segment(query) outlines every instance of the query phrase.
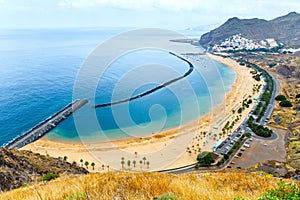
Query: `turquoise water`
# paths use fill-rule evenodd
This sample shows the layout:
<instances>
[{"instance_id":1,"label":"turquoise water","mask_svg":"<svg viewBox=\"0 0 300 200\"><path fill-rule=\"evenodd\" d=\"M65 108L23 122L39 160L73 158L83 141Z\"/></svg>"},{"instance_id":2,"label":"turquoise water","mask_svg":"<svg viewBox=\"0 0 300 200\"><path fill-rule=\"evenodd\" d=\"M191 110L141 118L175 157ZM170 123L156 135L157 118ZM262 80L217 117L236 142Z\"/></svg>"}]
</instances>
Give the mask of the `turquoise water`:
<instances>
[{"instance_id":1,"label":"turquoise water","mask_svg":"<svg viewBox=\"0 0 300 200\"><path fill-rule=\"evenodd\" d=\"M117 100L128 98L128 91L133 91L132 96L140 93L185 73L188 69L188 64L167 52L154 50L141 50L122 56L109 66L104 75L100 80L95 96L83 96L91 102L76 113L84 125L78 132L72 116L63 122L46 136L51 139L70 141L78 141L83 138L94 141L101 140L106 137L114 139L144 136L181 125L192 121L210 111L213 106L222 102L225 94L230 88L235 79L236 74L228 67L217 62L211 61L206 56L198 57L198 61L194 60L196 70L183 81L179 81L166 88L160 90L126 105L96 109L99 127L94 125L86 114L91 111L93 104L109 103L112 99ZM71 102L74 83L81 66L92 50L100 43L106 39L124 31L124 29L83 29L37 30L0 30L0 145L6 143L56 112ZM139 84L139 80L146 80L153 75L161 82ZM175 73L164 73L154 70L162 65ZM145 73L137 70L139 66L143 66L151 63L150 70ZM126 115L125 109L129 109L130 116ZM126 79L127 74L133 74L130 78ZM88 81L84 87L89 87ZM117 93L115 87L118 87Z\"/></svg>"}]
</instances>

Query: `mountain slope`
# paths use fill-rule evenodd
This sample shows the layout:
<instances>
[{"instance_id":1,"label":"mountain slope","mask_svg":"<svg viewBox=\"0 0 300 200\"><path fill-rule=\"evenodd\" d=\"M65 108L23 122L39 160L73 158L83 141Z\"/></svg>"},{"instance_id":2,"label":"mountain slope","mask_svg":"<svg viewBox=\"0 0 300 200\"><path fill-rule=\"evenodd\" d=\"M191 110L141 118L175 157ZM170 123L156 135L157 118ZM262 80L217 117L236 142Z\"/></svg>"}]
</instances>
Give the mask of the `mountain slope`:
<instances>
[{"instance_id":1,"label":"mountain slope","mask_svg":"<svg viewBox=\"0 0 300 200\"><path fill-rule=\"evenodd\" d=\"M160 173L134 173L117 172L111 173L90 174L82 176L63 176L55 180L45 184L35 184L35 187L25 187L0 195L0 200L47 199L97 199L101 200L114 199L149 200L166 193L173 193L178 199L189 200L200 200L213 199L217 200L226 199L233 199L236 197L242 197L248 200L258 199L265 191L276 188L281 179L272 177L271 175L262 173L255 174L249 173L235 173L229 172L225 173L219 172L206 172L191 174L186 174L176 175Z\"/></svg>"},{"instance_id":2,"label":"mountain slope","mask_svg":"<svg viewBox=\"0 0 300 200\"><path fill-rule=\"evenodd\" d=\"M270 38L274 38L278 41L288 46L293 47L300 47L300 14L293 12L286 15L269 21L255 18L253 19L239 19L235 17L228 20L224 24L217 28L201 36L201 38L199 42L202 46L207 47L215 45L220 43L230 36L237 34L241 34L248 39L259 40Z\"/></svg>"},{"instance_id":3,"label":"mountain slope","mask_svg":"<svg viewBox=\"0 0 300 200\"><path fill-rule=\"evenodd\" d=\"M60 174L64 173L79 174L87 174L88 172L86 169L79 167L75 164L71 164L60 159L42 155L28 151L22 151L7 149L0 148L0 191L4 191L14 189L20 187L25 184L34 181L39 178L43 175L50 172Z\"/></svg>"}]
</instances>

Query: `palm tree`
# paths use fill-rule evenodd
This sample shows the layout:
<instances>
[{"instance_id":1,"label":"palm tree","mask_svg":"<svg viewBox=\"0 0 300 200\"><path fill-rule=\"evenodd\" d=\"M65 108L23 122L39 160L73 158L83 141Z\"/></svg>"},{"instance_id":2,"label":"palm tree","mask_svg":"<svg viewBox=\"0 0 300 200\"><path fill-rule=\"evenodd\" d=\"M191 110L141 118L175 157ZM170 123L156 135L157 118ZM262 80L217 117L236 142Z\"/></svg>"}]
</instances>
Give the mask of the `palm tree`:
<instances>
[{"instance_id":1,"label":"palm tree","mask_svg":"<svg viewBox=\"0 0 300 200\"><path fill-rule=\"evenodd\" d=\"M144 164L145 166L146 157L143 157Z\"/></svg>"},{"instance_id":2,"label":"palm tree","mask_svg":"<svg viewBox=\"0 0 300 200\"><path fill-rule=\"evenodd\" d=\"M105 165L103 163L102 166L102 170L104 170Z\"/></svg>"},{"instance_id":3,"label":"palm tree","mask_svg":"<svg viewBox=\"0 0 300 200\"><path fill-rule=\"evenodd\" d=\"M63 158L64 162L66 162L68 157L67 156L63 156L65 157Z\"/></svg>"},{"instance_id":4,"label":"palm tree","mask_svg":"<svg viewBox=\"0 0 300 200\"><path fill-rule=\"evenodd\" d=\"M107 165L107 168L109 172L109 167L111 166Z\"/></svg>"},{"instance_id":5,"label":"palm tree","mask_svg":"<svg viewBox=\"0 0 300 200\"><path fill-rule=\"evenodd\" d=\"M136 166L136 161L134 159L133 164L135 168Z\"/></svg>"},{"instance_id":6,"label":"palm tree","mask_svg":"<svg viewBox=\"0 0 300 200\"><path fill-rule=\"evenodd\" d=\"M128 169L130 167L131 163L131 161L129 160L127 161Z\"/></svg>"},{"instance_id":7,"label":"palm tree","mask_svg":"<svg viewBox=\"0 0 300 200\"><path fill-rule=\"evenodd\" d=\"M92 161L91 165L94 171L94 169L95 163L93 162Z\"/></svg>"},{"instance_id":8,"label":"palm tree","mask_svg":"<svg viewBox=\"0 0 300 200\"><path fill-rule=\"evenodd\" d=\"M121 162L122 168L124 168L125 160L125 158L123 157L121 157Z\"/></svg>"},{"instance_id":9,"label":"palm tree","mask_svg":"<svg viewBox=\"0 0 300 200\"><path fill-rule=\"evenodd\" d=\"M149 169L150 162L148 160L147 163L147 168Z\"/></svg>"},{"instance_id":10,"label":"palm tree","mask_svg":"<svg viewBox=\"0 0 300 200\"><path fill-rule=\"evenodd\" d=\"M135 158L137 158L137 154L139 153L135 152Z\"/></svg>"},{"instance_id":11,"label":"palm tree","mask_svg":"<svg viewBox=\"0 0 300 200\"><path fill-rule=\"evenodd\" d=\"M85 165L88 170L88 168L89 162L87 161L85 161L84 165Z\"/></svg>"},{"instance_id":12,"label":"palm tree","mask_svg":"<svg viewBox=\"0 0 300 200\"><path fill-rule=\"evenodd\" d=\"M81 165L82 168L83 166L83 159L80 159Z\"/></svg>"},{"instance_id":13,"label":"palm tree","mask_svg":"<svg viewBox=\"0 0 300 200\"><path fill-rule=\"evenodd\" d=\"M142 170L142 166L143 162L144 161L140 160L140 167Z\"/></svg>"}]
</instances>

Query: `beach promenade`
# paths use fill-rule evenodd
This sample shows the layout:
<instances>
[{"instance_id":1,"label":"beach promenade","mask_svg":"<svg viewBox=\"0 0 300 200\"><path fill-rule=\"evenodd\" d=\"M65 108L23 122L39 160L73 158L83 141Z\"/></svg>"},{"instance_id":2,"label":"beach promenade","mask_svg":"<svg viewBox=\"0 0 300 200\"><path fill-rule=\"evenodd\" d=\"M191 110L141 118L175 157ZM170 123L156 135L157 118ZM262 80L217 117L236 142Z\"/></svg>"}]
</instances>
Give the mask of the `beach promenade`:
<instances>
[{"instance_id":1,"label":"beach promenade","mask_svg":"<svg viewBox=\"0 0 300 200\"><path fill-rule=\"evenodd\" d=\"M88 103L88 100L82 99L78 99L80 100L76 100L64 108L40 123L28 131L21 135L17 137L8 143L3 146L6 148L13 148L18 149L31 143L39 139L45 135L57 126L57 125L68 117L87 103Z\"/></svg>"}]
</instances>

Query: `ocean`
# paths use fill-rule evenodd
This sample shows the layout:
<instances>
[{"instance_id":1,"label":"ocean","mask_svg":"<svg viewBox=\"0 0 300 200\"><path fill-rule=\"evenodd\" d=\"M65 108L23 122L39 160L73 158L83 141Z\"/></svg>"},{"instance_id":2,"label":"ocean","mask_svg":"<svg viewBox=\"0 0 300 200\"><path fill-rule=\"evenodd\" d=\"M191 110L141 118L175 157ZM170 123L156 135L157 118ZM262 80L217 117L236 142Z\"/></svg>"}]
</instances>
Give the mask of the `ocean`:
<instances>
[{"instance_id":1,"label":"ocean","mask_svg":"<svg viewBox=\"0 0 300 200\"><path fill-rule=\"evenodd\" d=\"M232 69L220 63L211 60L205 56L188 56L195 65L195 70L184 80L180 80L166 88L161 89L127 104L95 109L91 107L97 104L108 103L114 100L120 100L137 95L183 74L190 68L187 63L163 50L152 50L147 49L132 52L117 59L110 65L100 79L94 95L83 96L91 102L75 113L77 122L71 116L45 136L52 140L71 142L78 142L83 139L89 141L100 141L105 138L114 139L133 137L141 137L186 124L206 114L215 106L221 103L234 82L236 75ZM123 28L91 28L77 29L44 29L22 30L0 30L0 145L4 144L23 133L69 104L73 99L74 83L84 62L95 48L105 40L128 30ZM187 36L199 37L202 33L195 31L180 31ZM96 113L97 124L86 115L92 111ZM159 67L162 66L175 73L162 73ZM146 73L138 67L149 65ZM151 77L155 77L160 82L151 82ZM89 88L88 82L82 87ZM80 120L80 129L76 124ZM128 74L132 74L127 79Z\"/></svg>"}]
</instances>

